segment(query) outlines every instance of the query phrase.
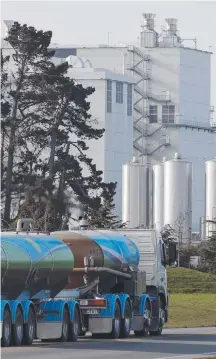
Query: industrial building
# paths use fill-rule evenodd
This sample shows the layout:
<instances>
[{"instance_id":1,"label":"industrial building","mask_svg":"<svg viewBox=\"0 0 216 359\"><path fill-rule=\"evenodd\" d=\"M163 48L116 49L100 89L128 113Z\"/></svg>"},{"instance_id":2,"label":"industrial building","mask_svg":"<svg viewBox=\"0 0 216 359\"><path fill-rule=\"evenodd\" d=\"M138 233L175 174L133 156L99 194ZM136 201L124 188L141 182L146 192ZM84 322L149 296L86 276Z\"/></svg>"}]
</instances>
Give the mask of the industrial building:
<instances>
[{"instance_id":1,"label":"industrial building","mask_svg":"<svg viewBox=\"0 0 216 359\"><path fill-rule=\"evenodd\" d=\"M69 63L73 62L73 67L69 69L68 74L78 83L82 84L84 87L91 86L96 90L88 99L90 103L90 112L92 115L93 127L106 130L103 137L98 140L85 141L89 148L87 155L92 158L97 167L97 169L103 171L103 180L106 182L117 182L115 201L116 214L121 218L122 214L122 166L132 158L133 154L133 95L134 91L133 78L126 75L118 74L105 69L82 68L76 67L82 62L76 57L70 57L66 59Z\"/></svg>"},{"instance_id":2,"label":"industrial building","mask_svg":"<svg viewBox=\"0 0 216 359\"><path fill-rule=\"evenodd\" d=\"M195 39L191 48L187 46L188 42L180 37L176 19L170 18L166 19L164 29L161 34L155 31L155 14L143 14L144 22L140 35L140 46L134 46L123 45L119 46L100 45L93 47L57 47L56 52L56 57L63 57L65 53L88 59L92 67L103 67L115 72L127 74L133 77L135 83L134 92L134 127L133 142L134 154L141 162L149 167L162 161L164 156L168 160L173 159L175 152L180 153L182 157L193 163L192 188L192 229L199 229L200 219L204 215L205 201L205 161L212 159L215 155L216 149L216 124L213 119L213 109L210 102L211 70L211 53L197 49ZM153 185L150 177L147 182L147 197L145 203L145 213L142 224L146 226L154 226L152 196ZM105 107L102 103L98 106Z\"/></svg>"},{"instance_id":3,"label":"industrial building","mask_svg":"<svg viewBox=\"0 0 216 359\"><path fill-rule=\"evenodd\" d=\"M211 72L211 53L197 49L196 41L192 40L193 47L187 46L187 39L182 39L177 28L177 20L172 18L165 19L164 30L159 34L155 29L155 14L143 14L144 22L140 35L140 42L138 46L131 45L111 46L107 45L89 46L55 46L55 56L52 60L56 63L68 60L70 66L69 75L85 86L93 86L96 91L91 97L91 114L98 122L98 127L106 129L103 139L89 143L89 154L93 159L99 170L104 171L104 181L117 181L117 195L115 200L117 214L133 226L155 227L160 230L163 225L184 221L182 233L184 242L194 237L192 231L199 231L203 239L214 227L204 228L205 218L212 219L216 217L215 178L215 163L213 159L216 154L216 124L213 117L214 110L210 102ZM211 163L208 168L207 160Z\"/></svg>"}]
</instances>

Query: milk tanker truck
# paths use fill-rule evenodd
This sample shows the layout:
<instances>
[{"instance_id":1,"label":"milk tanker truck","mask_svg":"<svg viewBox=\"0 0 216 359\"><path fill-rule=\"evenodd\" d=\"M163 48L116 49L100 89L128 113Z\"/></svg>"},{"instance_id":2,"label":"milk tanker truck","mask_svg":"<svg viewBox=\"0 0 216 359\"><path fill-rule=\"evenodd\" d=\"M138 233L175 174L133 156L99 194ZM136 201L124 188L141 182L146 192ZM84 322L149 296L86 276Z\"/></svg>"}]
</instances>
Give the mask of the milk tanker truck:
<instances>
[{"instance_id":1,"label":"milk tanker truck","mask_svg":"<svg viewBox=\"0 0 216 359\"><path fill-rule=\"evenodd\" d=\"M154 230L141 230L123 229L114 231L101 230L93 231L88 229L75 231L61 231L48 234L40 234L35 232L23 231L29 222L24 219L19 221L17 232L1 232L1 346L17 345L31 345L34 339L40 339L44 341L76 341L79 336L84 336L88 330L94 337L127 338L133 329L135 336L160 335L164 324L168 319L168 296L167 285L165 245L159 233ZM176 249L175 244L169 243L169 264L176 262Z\"/></svg>"}]
</instances>

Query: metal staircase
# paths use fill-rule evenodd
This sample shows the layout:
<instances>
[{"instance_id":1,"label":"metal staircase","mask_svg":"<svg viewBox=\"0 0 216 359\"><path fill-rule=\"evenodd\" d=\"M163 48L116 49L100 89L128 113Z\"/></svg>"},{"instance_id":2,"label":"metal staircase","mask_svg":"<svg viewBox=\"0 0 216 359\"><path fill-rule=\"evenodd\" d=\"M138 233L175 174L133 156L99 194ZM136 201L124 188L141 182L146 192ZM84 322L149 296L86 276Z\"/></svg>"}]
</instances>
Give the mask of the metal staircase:
<instances>
[{"instance_id":1,"label":"metal staircase","mask_svg":"<svg viewBox=\"0 0 216 359\"><path fill-rule=\"evenodd\" d=\"M131 45L129 46L128 47L128 51L135 53L139 56L145 61L150 61L151 59L150 55L149 54L145 54L138 48L132 45Z\"/></svg>"},{"instance_id":2,"label":"metal staircase","mask_svg":"<svg viewBox=\"0 0 216 359\"><path fill-rule=\"evenodd\" d=\"M148 69L146 72L139 68L138 65L144 61L142 59L140 62L133 66L129 65L128 64L127 69L133 71L138 74L138 75L142 77L143 78L139 81L142 81L143 79L146 80L150 79L151 75L151 73Z\"/></svg>"},{"instance_id":3,"label":"metal staircase","mask_svg":"<svg viewBox=\"0 0 216 359\"><path fill-rule=\"evenodd\" d=\"M136 79L136 83L134 89L135 93L134 110L135 115L134 124L134 129L138 132L135 132L134 144L134 148L139 152L140 152L140 156L151 156L158 150L171 144L167 139L162 138L159 142L154 142L154 146L149 148L149 144L147 144L147 138L152 137L159 131L167 126L163 124L158 125L155 129L151 130L151 132L148 131L149 125L148 126L149 110L149 100L158 103L163 103L168 104L171 100L169 93L155 94L148 90L149 86L148 81L151 80L151 76L152 74L149 68L149 63L151 60L150 54L146 54L140 49L135 46L129 46L128 49L129 53L130 61L127 65L127 69L132 72ZM142 146L140 143L142 139Z\"/></svg>"},{"instance_id":4,"label":"metal staircase","mask_svg":"<svg viewBox=\"0 0 216 359\"><path fill-rule=\"evenodd\" d=\"M153 148L148 149L143 147L136 142L134 142L134 148L138 150L140 152L140 156L151 156L159 150L164 147L166 147L170 145L170 137L167 135L166 137L161 139L159 142L154 142L156 143L152 146Z\"/></svg>"}]
</instances>

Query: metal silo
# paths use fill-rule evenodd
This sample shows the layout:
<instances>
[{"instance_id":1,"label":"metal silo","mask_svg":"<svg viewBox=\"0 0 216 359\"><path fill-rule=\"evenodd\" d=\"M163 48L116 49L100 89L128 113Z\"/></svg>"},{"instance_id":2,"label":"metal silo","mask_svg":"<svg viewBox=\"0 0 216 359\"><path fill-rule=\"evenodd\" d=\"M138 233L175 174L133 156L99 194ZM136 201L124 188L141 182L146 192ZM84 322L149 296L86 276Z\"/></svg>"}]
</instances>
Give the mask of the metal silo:
<instances>
[{"instance_id":1,"label":"metal silo","mask_svg":"<svg viewBox=\"0 0 216 359\"><path fill-rule=\"evenodd\" d=\"M216 156L214 159L205 163L205 171L206 187L205 192L206 190L205 197L205 212L206 220L215 220L216 222ZM212 233L212 231L216 231L216 225L214 224L206 223L206 237L210 237Z\"/></svg>"},{"instance_id":2,"label":"metal silo","mask_svg":"<svg viewBox=\"0 0 216 359\"><path fill-rule=\"evenodd\" d=\"M147 199L148 177L149 171L147 166L138 162L134 157L133 161L123 166L122 194L122 218L123 222L127 222L127 226L130 228L134 228L140 226L147 226L148 216L148 203Z\"/></svg>"},{"instance_id":3,"label":"metal silo","mask_svg":"<svg viewBox=\"0 0 216 359\"><path fill-rule=\"evenodd\" d=\"M184 159L182 159L180 155L176 153L173 160L166 161L164 164L164 225L169 224L175 228L178 233L179 239L181 242L185 242L191 240L192 218L192 163Z\"/></svg>"},{"instance_id":4,"label":"metal silo","mask_svg":"<svg viewBox=\"0 0 216 359\"><path fill-rule=\"evenodd\" d=\"M160 163L162 164L157 164L152 167L153 179L153 225L156 229L160 231L162 229L164 221L164 215L163 217L164 211L164 163ZM164 157L163 162L165 162L165 158Z\"/></svg>"}]
</instances>

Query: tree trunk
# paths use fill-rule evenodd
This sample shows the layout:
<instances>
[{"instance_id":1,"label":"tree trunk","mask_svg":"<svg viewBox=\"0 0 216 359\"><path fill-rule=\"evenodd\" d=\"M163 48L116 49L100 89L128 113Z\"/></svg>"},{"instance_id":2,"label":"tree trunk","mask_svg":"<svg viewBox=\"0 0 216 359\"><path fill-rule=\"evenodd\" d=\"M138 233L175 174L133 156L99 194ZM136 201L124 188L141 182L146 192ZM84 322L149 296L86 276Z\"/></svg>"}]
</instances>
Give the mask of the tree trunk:
<instances>
[{"instance_id":1,"label":"tree trunk","mask_svg":"<svg viewBox=\"0 0 216 359\"><path fill-rule=\"evenodd\" d=\"M15 133L16 133L15 129L15 125L13 124L11 127L9 142L8 157L7 169L6 180L6 189L5 198L4 217L4 221L8 223L9 223L10 219L11 203L11 188L12 184L13 164L14 155L15 143Z\"/></svg>"},{"instance_id":2,"label":"tree trunk","mask_svg":"<svg viewBox=\"0 0 216 359\"><path fill-rule=\"evenodd\" d=\"M3 161L4 157L4 147L5 135L5 131L3 127L2 129L1 133L2 131L1 142L2 140L1 145L1 180L3 177L3 169L4 165Z\"/></svg>"},{"instance_id":3,"label":"tree trunk","mask_svg":"<svg viewBox=\"0 0 216 359\"><path fill-rule=\"evenodd\" d=\"M62 197L65 185L65 179L66 169L66 165L64 162L61 174L59 183L58 194L59 198L61 198ZM70 142L68 142L66 148L65 155L65 157L66 159L69 153L70 147Z\"/></svg>"},{"instance_id":4,"label":"tree trunk","mask_svg":"<svg viewBox=\"0 0 216 359\"><path fill-rule=\"evenodd\" d=\"M10 218L11 204L11 189L12 185L13 165L14 155L16 135L16 123L17 117L18 101L18 96L23 84L25 69L27 59L24 59L21 66L19 79L15 94L13 107L11 119L11 125L9 141L8 156L7 170L6 179L6 194L5 198L4 217L5 223L6 221L9 225Z\"/></svg>"},{"instance_id":5,"label":"tree trunk","mask_svg":"<svg viewBox=\"0 0 216 359\"><path fill-rule=\"evenodd\" d=\"M56 146L57 134L55 127L52 131L51 140L50 152L49 165L49 176L52 180L53 182L54 176L54 171L55 155L55 150Z\"/></svg>"}]
</instances>

